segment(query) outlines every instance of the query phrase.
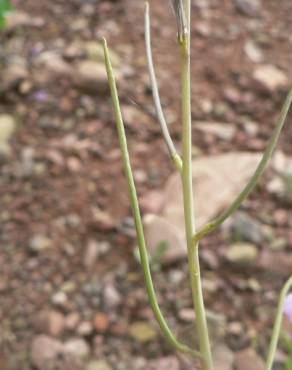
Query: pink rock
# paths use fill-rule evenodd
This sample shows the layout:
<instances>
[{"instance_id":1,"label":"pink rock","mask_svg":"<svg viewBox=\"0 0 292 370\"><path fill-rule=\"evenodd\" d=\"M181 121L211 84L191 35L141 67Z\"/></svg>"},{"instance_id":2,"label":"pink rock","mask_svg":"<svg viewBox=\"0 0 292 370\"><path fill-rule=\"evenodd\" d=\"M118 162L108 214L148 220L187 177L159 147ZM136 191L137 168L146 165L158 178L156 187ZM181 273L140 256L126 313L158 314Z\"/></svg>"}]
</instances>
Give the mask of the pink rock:
<instances>
[{"instance_id":1,"label":"pink rock","mask_svg":"<svg viewBox=\"0 0 292 370\"><path fill-rule=\"evenodd\" d=\"M65 325L65 321L64 316L63 314L57 311L50 311L48 315L48 333L53 336L57 337L61 336L64 330Z\"/></svg>"},{"instance_id":2,"label":"pink rock","mask_svg":"<svg viewBox=\"0 0 292 370\"><path fill-rule=\"evenodd\" d=\"M31 358L33 365L38 369L43 369L48 362L52 362L57 359L57 357L61 355L64 351L63 344L59 341L45 335L41 335L34 338L32 343Z\"/></svg>"},{"instance_id":3,"label":"pink rock","mask_svg":"<svg viewBox=\"0 0 292 370\"><path fill-rule=\"evenodd\" d=\"M156 369L163 370L180 370L180 367L179 362L177 358L173 356L169 356L169 357L162 358L157 360L150 361L145 370L158 370Z\"/></svg>"},{"instance_id":4,"label":"pink rock","mask_svg":"<svg viewBox=\"0 0 292 370\"><path fill-rule=\"evenodd\" d=\"M235 370L243 370L247 369L252 370L263 370L264 368L264 363L262 359L252 348L249 348L244 350L237 353L235 357L235 361L234 366Z\"/></svg>"}]
</instances>

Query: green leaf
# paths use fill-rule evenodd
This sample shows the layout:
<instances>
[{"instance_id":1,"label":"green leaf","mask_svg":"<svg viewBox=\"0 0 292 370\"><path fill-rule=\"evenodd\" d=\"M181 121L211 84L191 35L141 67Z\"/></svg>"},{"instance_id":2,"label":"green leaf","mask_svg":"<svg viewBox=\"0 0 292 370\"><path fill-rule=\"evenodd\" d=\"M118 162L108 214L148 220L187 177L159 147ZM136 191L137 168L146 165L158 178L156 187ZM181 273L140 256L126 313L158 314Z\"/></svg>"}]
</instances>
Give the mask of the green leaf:
<instances>
[{"instance_id":1,"label":"green leaf","mask_svg":"<svg viewBox=\"0 0 292 370\"><path fill-rule=\"evenodd\" d=\"M5 13L13 10L13 6L10 1L11 0L0 0L0 11L1 13Z\"/></svg>"},{"instance_id":2,"label":"green leaf","mask_svg":"<svg viewBox=\"0 0 292 370\"><path fill-rule=\"evenodd\" d=\"M5 18L0 12L0 28L3 28L5 25Z\"/></svg>"},{"instance_id":3,"label":"green leaf","mask_svg":"<svg viewBox=\"0 0 292 370\"><path fill-rule=\"evenodd\" d=\"M6 24L6 18L7 14L14 10L14 8L10 1L11 0L0 0L0 28L4 28Z\"/></svg>"}]
</instances>

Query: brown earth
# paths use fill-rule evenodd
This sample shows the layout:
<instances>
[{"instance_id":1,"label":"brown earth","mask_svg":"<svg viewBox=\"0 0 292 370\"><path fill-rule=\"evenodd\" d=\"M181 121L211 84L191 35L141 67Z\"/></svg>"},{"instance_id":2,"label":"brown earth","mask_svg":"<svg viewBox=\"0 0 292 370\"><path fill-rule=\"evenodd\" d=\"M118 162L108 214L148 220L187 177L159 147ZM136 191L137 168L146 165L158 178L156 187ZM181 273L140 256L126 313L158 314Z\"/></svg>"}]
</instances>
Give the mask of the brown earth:
<instances>
[{"instance_id":1,"label":"brown earth","mask_svg":"<svg viewBox=\"0 0 292 370\"><path fill-rule=\"evenodd\" d=\"M116 69L121 72L119 87L132 159L139 195L143 197L153 190L161 190L174 170L168 158L158 125L153 117L153 106L147 72L143 40L143 2L130 0L118 1L60 1L55 3L29 0L18 4L17 9L23 15L1 33L0 60L1 75L0 100L0 113L12 115L17 122L17 130L11 141L11 156L0 158L0 217L1 223L0 252L0 369L32 370L31 347L37 334L45 334L66 341L73 337L83 338L90 349L87 359L105 360L113 369L152 369L162 367L161 360L169 355L173 369L192 369L187 359L172 357L173 353L158 332L148 340L134 340L133 324L143 321L157 329L148 305L140 267L134 256L135 236L111 106L108 93L93 93L74 81L78 62L90 58L84 51L105 36L110 47L118 57ZM193 121L218 122L236 128L232 139L223 139L193 128L194 155L223 153L229 151L263 151L271 133L292 79L291 69L292 57L292 6L289 0L259 2L259 8L244 13L236 0L193 1L192 43ZM274 241L284 240L284 249L274 251L270 248L272 242L262 238L257 244L261 255L254 264L243 268L225 262L226 248L234 241L223 228L202 242L202 268L204 277L206 305L225 330L213 340L223 342L235 353L249 347L255 348L259 356L265 356L280 287L292 271L292 243L291 198L271 194L267 188L269 173L241 209L260 222L260 230L268 230ZM171 133L179 149L181 132L179 88L179 56L177 47L175 22L167 0L151 2L153 37L153 49L161 90L162 101L171 123ZM173 327L190 342L195 342L189 330L191 299L188 285L186 260L159 269L153 275L162 306ZM271 65L283 72L286 79L282 85L271 89L255 80L254 70L264 65ZM291 113L278 148L288 157L292 156L291 135ZM6 86L4 82L12 64L21 66L23 75ZM43 62L46 52L52 54L50 63ZM97 63L102 64L101 56L90 57ZM75 314L77 324L67 324ZM51 312L61 313L58 320ZM60 72L60 59L64 64Z\"/></svg>"}]
</instances>

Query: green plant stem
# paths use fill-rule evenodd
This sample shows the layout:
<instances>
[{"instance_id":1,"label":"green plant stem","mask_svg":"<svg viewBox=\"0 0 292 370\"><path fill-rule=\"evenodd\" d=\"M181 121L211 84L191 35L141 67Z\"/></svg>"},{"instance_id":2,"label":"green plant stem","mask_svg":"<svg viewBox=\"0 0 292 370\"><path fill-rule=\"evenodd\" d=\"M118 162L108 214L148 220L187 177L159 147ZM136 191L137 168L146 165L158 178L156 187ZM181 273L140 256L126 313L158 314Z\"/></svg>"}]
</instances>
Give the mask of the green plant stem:
<instances>
[{"instance_id":1,"label":"green plant stem","mask_svg":"<svg viewBox=\"0 0 292 370\"><path fill-rule=\"evenodd\" d=\"M255 187L260 177L265 170L270 160L276 146L278 142L281 132L286 121L287 116L292 103L292 88L288 94L277 122L271 138L260 162L249 182L227 210L214 220L206 225L199 231L194 235L193 240L193 245L196 245L198 241L208 234L213 231L217 228L239 208L242 203L247 197L250 193Z\"/></svg>"},{"instance_id":2,"label":"green plant stem","mask_svg":"<svg viewBox=\"0 0 292 370\"><path fill-rule=\"evenodd\" d=\"M168 129L168 125L165 118L161 104L158 86L157 80L156 78L152 54L151 41L150 17L149 12L149 5L147 1L145 4L145 41L148 67L151 85L153 98L155 106L157 116L161 129L164 140L168 149L169 154L173 162L177 169L181 172L182 168L182 161L179 155L176 150L175 146L172 140Z\"/></svg>"},{"instance_id":3,"label":"green plant stem","mask_svg":"<svg viewBox=\"0 0 292 370\"><path fill-rule=\"evenodd\" d=\"M132 172L130 160L128 151L127 142L120 105L116 84L108 51L106 40L103 38L103 43L106 66L115 115L115 119L117 127L123 162L129 188L132 209L134 216L136 230L137 234L139 251L149 300L154 314L163 333L168 341L178 350L182 352L189 353L195 356L201 356L198 352L194 351L184 344L180 343L176 338L167 324L160 310L152 280L145 240L142 221L138 201L136 189Z\"/></svg>"},{"instance_id":4,"label":"green plant stem","mask_svg":"<svg viewBox=\"0 0 292 370\"><path fill-rule=\"evenodd\" d=\"M184 208L185 228L188 252L188 258L192 295L196 318L196 322L199 339L202 369L205 370L213 370L212 358L205 311L200 273L200 268L198 250L198 243L193 246L192 239L195 232L195 225L193 201L192 176L192 144L191 99L191 85L190 62L190 16L191 0L185 0L185 7L188 31L179 42L181 50L181 63L182 85L182 99L183 149L183 157L182 180L183 192Z\"/></svg>"},{"instance_id":5,"label":"green plant stem","mask_svg":"<svg viewBox=\"0 0 292 370\"><path fill-rule=\"evenodd\" d=\"M268 353L265 369L266 370L271 370L273 365L274 360L278 342L282 325L283 317L283 311L284 307L285 299L288 293L292 286L292 275L287 281L282 289L279 300L276 317L274 325Z\"/></svg>"}]
</instances>

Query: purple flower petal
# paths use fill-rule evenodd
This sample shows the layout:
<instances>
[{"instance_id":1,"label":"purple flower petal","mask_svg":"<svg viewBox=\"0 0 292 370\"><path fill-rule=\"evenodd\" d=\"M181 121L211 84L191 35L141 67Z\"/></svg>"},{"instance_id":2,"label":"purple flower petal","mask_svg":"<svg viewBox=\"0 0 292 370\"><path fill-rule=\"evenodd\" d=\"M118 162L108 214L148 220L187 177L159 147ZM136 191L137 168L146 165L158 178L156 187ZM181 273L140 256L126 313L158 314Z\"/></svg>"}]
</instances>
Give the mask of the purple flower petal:
<instances>
[{"instance_id":1,"label":"purple flower petal","mask_svg":"<svg viewBox=\"0 0 292 370\"><path fill-rule=\"evenodd\" d=\"M283 311L286 316L291 323L292 323L292 293L289 293L286 298L284 303L284 307Z\"/></svg>"},{"instance_id":2,"label":"purple flower petal","mask_svg":"<svg viewBox=\"0 0 292 370\"><path fill-rule=\"evenodd\" d=\"M39 102L46 102L48 100L49 96L47 92L43 90L39 90L41 91L37 91L34 95L34 100L35 100Z\"/></svg>"}]
</instances>

